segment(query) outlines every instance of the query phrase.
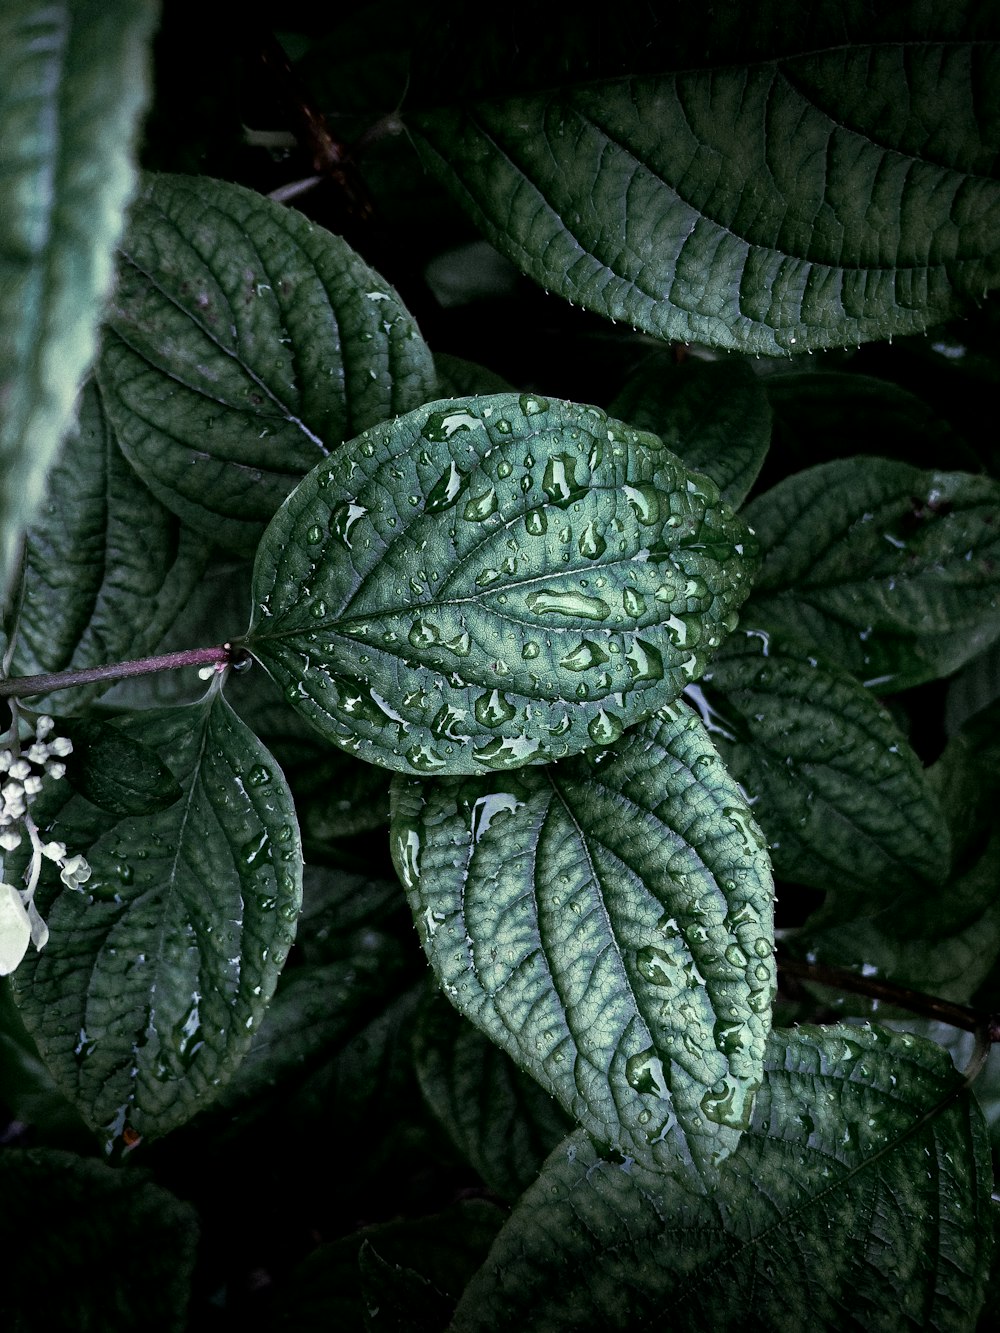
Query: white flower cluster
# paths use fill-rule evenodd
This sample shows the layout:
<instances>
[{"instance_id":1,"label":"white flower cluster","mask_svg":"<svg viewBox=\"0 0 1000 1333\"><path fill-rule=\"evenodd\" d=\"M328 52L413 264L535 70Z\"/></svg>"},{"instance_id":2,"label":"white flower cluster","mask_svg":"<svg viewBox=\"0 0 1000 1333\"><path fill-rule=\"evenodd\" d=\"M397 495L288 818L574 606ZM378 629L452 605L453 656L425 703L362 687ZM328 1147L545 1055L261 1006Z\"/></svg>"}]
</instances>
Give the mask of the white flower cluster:
<instances>
[{"instance_id":1,"label":"white flower cluster","mask_svg":"<svg viewBox=\"0 0 1000 1333\"><path fill-rule=\"evenodd\" d=\"M42 842L28 809L46 782L61 779L66 771L64 760L73 750L69 738L52 736L55 725L52 718L44 715L37 718L34 741L25 749L0 749L0 849L9 853L20 846L26 833L30 840L32 849L23 890L5 882L0 883L0 976L11 972L20 964L30 940L40 950L47 942L49 931L33 902L43 857L60 865L60 878L68 888L77 889L90 878L91 870L83 856L68 854L64 844L56 841Z\"/></svg>"}]
</instances>

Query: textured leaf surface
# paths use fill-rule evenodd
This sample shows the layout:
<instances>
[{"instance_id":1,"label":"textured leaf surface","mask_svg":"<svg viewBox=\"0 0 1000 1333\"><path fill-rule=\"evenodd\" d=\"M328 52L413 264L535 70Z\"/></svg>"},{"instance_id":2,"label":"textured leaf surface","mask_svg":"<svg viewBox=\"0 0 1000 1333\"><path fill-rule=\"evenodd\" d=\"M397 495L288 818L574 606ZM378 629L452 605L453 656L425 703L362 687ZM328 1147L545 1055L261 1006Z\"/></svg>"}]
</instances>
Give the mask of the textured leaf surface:
<instances>
[{"instance_id":1,"label":"textured leaf surface","mask_svg":"<svg viewBox=\"0 0 1000 1333\"><path fill-rule=\"evenodd\" d=\"M398 884L391 881L373 881L324 867L307 866L304 871L304 906L297 933L295 955L298 963L283 972L273 999L247 1055L219 1100L225 1108L258 1103L263 1093L284 1082L301 1081L332 1058L353 1039L362 1034L373 1016L389 1006L412 977L412 951L385 924L392 908L402 909Z\"/></svg>"},{"instance_id":2,"label":"textured leaf surface","mask_svg":"<svg viewBox=\"0 0 1000 1333\"><path fill-rule=\"evenodd\" d=\"M18 1256L16 1273L9 1266L0 1293L0 1317L5 1328L23 1333L60 1329L148 1330L152 1333L179 1333L188 1326L187 1311L199 1229L194 1209L149 1181L67 1152L51 1150L7 1150L0 1157L0 1193L5 1201L0 1220L0 1241L6 1254Z\"/></svg>"},{"instance_id":3,"label":"textured leaf surface","mask_svg":"<svg viewBox=\"0 0 1000 1333\"><path fill-rule=\"evenodd\" d=\"M963 665L1000 635L1000 483L985 477L959 473L923 472L906 465L872 457L835 461L789 477L751 503L744 512L766 552L747 614L752 620L783 630L863 679L867 686L896 690L948 674Z\"/></svg>"},{"instance_id":4,"label":"textured leaf surface","mask_svg":"<svg viewBox=\"0 0 1000 1333\"><path fill-rule=\"evenodd\" d=\"M768 839L775 870L779 877L833 893L830 911L838 918L869 912L921 884L939 886L949 869L950 841L941 807L919 760L885 709L852 677L762 631L740 629L727 641L701 686L689 687L688 697L697 705L730 772L753 800L754 813Z\"/></svg>"},{"instance_id":5,"label":"textured leaf surface","mask_svg":"<svg viewBox=\"0 0 1000 1333\"><path fill-rule=\"evenodd\" d=\"M875 911L880 901L873 894L855 915L838 911L839 894L829 910L826 904L790 942L797 955L807 954L825 963L863 968L865 975L879 975L905 986L960 1003L970 1003L1000 958L1000 902L996 893L1000 877L1000 835L996 815L1000 776L997 747L1000 706L995 704L967 723L927 774L929 784L938 796L952 833L953 861L950 871L929 881L914 881L894 911L891 905ZM994 1005L988 997L979 1002L985 1011ZM858 1012L858 997L852 998L852 1012Z\"/></svg>"},{"instance_id":6,"label":"textured leaf surface","mask_svg":"<svg viewBox=\"0 0 1000 1333\"><path fill-rule=\"evenodd\" d=\"M593 408L522 394L434 402L346 445L304 481L268 527L254 569L255 618L245 644L285 691L287 698L327 737L362 758L400 771L474 773L554 759L619 738L625 728L668 702L704 669L709 654L734 625L754 567L753 538L707 479L689 475L657 437L634 431Z\"/></svg>"},{"instance_id":7,"label":"textured leaf surface","mask_svg":"<svg viewBox=\"0 0 1000 1333\"><path fill-rule=\"evenodd\" d=\"M410 119L423 154L495 246L539 283L579 304L663 337L771 355L921 330L998 280L996 225L1000 203L995 157L1000 136L994 112L998 76L991 45L965 40L961 31L943 39L873 41L864 33L853 47L842 32L827 44L805 35L800 50L747 65L739 55L704 68L686 66L684 48L667 49L659 71L559 86L557 78L538 94L457 102ZM910 35L923 38L927 19L919 17Z\"/></svg>"},{"instance_id":8,"label":"textured leaf surface","mask_svg":"<svg viewBox=\"0 0 1000 1333\"><path fill-rule=\"evenodd\" d=\"M46 499L27 534L23 572L15 591L7 629L14 641L9 675L26 675L92 666L153 652L186 604L205 571L206 542L186 528L154 498L122 456L93 382L82 393L77 427L68 436L48 480ZM45 700L46 709L67 713L80 710L103 690L100 684L61 691Z\"/></svg>"},{"instance_id":9,"label":"textured leaf surface","mask_svg":"<svg viewBox=\"0 0 1000 1333\"><path fill-rule=\"evenodd\" d=\"M301 853L290 794L269 755L216 692L197 705L142 714L118 723L122 731L156 752L180 785L182 796L165 811L117 818L76 795L42 793L35 808L42 832L86 856L93 873L81 892L63 888L54 864L46 860L36 901L52 933L45 950L27 959L16 980L15 994L23 1019L62 1090L111 1143L129 1129L148 1136L166 1133L212 1099L240 1062L269 1001L292 939L301 896Z\"/></svg>"},{"instance_id":10,"label":"textured leaf surface","mask_svg":"<svg viewBox=\"0 0 1000 1333\"><path fill-rule=\"evenodd\" d=\"M992 1246L988 1147L980 1112L967 1093L935 1111L958 1079L947 1055L929 1042L884 1030L842 1027L774 1033L770 1041L766 1079L756 1099L751 1129L723 1168L719 1191L706 1197L697 1182L666 1181L640 1163L617 1165L601 1158L580 1131L554 1152L536 1185L524 1196L462 1300L452 1326L456 1333L665 1327L682 1332L756 1330L945 1330L969 1333L982 1300Z\"/></svg>"},{"instance_id":11,"label":"textured leaf surface","mask_svg":"<svg viewBox=\"0 0 1000 1333\"><path fill-rule=\"evenodd\" d=\"M640 428L655 432L694 471L711 477L725 501L737 509L743 503L766 457L771 438L771 414L764 386L747 364L739 361L705 362L690 360L679 365L659 353L644 363L609 407L612 414Z\"/></svg>"},{"instance_id":12,"label":"textured leaf surface","mask_svg":"<svg viewBox=\"0 0 1000 1333\"><path fill-rule=\"evenodd\" d=\"M301 477L347 437L434 396L435 376L431 355L395 292L342 241L291 210L237 186L201 178L151 177L132 210L98 373L126 455L156 495L177 514L214 540L251 554L265 524Z\"/></svg>"},{"instance_id":13,"label":"textured leaf surface","mask_svg":"<svg viewBox=\"0 0 1000 1333\"><path fill-rule=\"evenodd\" d=\"M134 183L130 145L147 95L146 48L158 8L152 0L112 0L95 6L76 0L7 0L0 13L0 403L0 595L5 595L19 533L33 517L41 499L46 474L71 418L76 394L95 351L97 324L113 273L113 252L121 232L122 216Z\"/></svg>"},{"instance_id":14,"label":"textured leaf surface","mask_svg":"<svg viewBox=\"0 0 1000 1333\"><path fill-rule=\"evenodd\" d=\"M156 753L147 746L126 735L115 725L94 719L86 719L66 724L66 720L60 722L60 732L68 736L73 744L73 762L69 770L69 782L74 790L102 809L120 816L146 814L172 806L182 795L180 787L173 775Z\"/></svg>"},{"instance_id":15,"label":"textured leaf surface","mask_svg":"<svg viewBox=\"0 0 1000 1333\"><path fill-rule=\"evenodd\" d=\"M415 1057L420 1086L426 1100L458 1148L483 1179L488 1188L502 1199L514 1200L535 1180L546 1156L573 1126L556 1102L512 1063L510 1057L453 1009L437 991L421 1012L415 1036Z\"/></svg>"},{"instance_id":16,"label":"textured leaf surface","mask_svg":"<svg viewBox=\"0 0 1000 1333\"><path fill-rule=\"evenodd\" d=\"M699 721L679 704L630 732L616 747L559 764L475 781L397 779L393 786L392 851L431 964L452 1002L544 1086L591 1134L620 1152L670 1165L679 1156L706 1171L734 1147L747 1123L761 1068L774 988L771 877L762 837Z\"/></svg>"}]
</instances>

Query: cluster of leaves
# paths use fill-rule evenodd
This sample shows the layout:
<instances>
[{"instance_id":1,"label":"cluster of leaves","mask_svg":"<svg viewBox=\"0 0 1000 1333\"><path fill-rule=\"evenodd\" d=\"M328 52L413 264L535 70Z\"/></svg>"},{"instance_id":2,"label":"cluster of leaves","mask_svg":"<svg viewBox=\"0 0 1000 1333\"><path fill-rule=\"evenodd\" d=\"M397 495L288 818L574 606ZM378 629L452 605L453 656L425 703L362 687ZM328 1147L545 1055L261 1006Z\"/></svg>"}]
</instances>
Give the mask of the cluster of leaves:
<instances>
[{"instance_id":1,"label":"cluster of leaves","mask_svg":"<svg viewBox=\"0 0 1000 1333\"><path fill-rule=\"evenodd\" d=\"M774 867L787 951L991 1011L1000 975L995 729L1000 691L1000 458L971 426L996 382L997 307L972 305L997 279L1000 12L995 5L793 8L780 0L661 20L641 5L611 32L568 30L514 10L470 33L464 11L417 17L395 6L363 6L332 33L286 33L294 75L260 34L267 91L226 85L247 54L217 57L218 113L170 144L160 134L189 85L190 14L168 13L156 50L146 163L124 223L152 6L13 1L0 21L3 229L5 359L0 429L4 675L49 673L226 641L236 646L205 688L190 676L90 680L17 703L9 738L49 713L74 743L73 763L31 805L38 830L90 864L83 892L46 864L33 899L51 935L13 974L0 1011L0 1088L13 1124L0 1163L8 1241L27 1256L0 1296L14 1328L184 1326L191 1299L203 1326L507 1329L676 1328L976 1328L992 1257L990 1132L981 1108L928 1026L813 987L776 993ZM298 130L319 187L300 202L351 240L264 193L295 173L230 131L247 109ZM327 130L368 143L358 177ZM24 879L28 840L5 854L4 882ZM489 369L438 349L468 348L472 329ZM808 372L786 354L831 349ZM903 336L961 314L927 340ZM538 293L518 272L590 313Z\"/></svg>"}]
</instances>

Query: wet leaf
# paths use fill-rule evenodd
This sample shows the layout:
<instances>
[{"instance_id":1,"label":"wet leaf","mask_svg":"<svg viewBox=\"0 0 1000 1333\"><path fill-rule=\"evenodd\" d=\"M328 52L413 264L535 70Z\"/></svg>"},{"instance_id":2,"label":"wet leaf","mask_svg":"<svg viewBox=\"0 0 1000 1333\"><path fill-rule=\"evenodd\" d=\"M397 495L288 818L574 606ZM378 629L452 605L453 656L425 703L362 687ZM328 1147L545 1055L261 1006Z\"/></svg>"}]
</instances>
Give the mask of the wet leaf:
<instances>
[{"instance_id":1,"label":"wet leaf","mask_svg":"<svg viewBox=\"0 0 1000 1333\"><path fill-rule=\"evenodd\" d=\"M154 652L192 595L207 566L207 544L159 504L122 456L96 386L90 381L81 395L77 427L69 432L48 479L45 500L27 532L23 569L14 587L4 637L14 639L9 675L27 675L93 666ZM63 713L77 712L109 687L94 684L35 699L38 705Z\"/></svg>"},{"instance_id":2,"label":"wet leaf","mask_svg":"<svg viewBox=\"0 0 1000 1333\"><path fill-rule=\"evenodd\" d=\"M681 1158L707 1173L733 1149L747 1123L760 1074L774 988L771 877L762 836L696 716L679 704L629 732L615 747L559 764L473 781L396 779L393 788L392 838L394 858L427 954L450 1001L539 1081L588 1132L622 1154L668 1165Z\"/></svg>"},{"instance_id":3,"label":"wet leaf","mask_svg":"<svg viewBox=\"0 0 1000 1333\"><path fill-rule=\"evenodd\" d=\"M995 64L979 57L981 39L996 36L995 16L960 9L934 22L924 7L896 8L876 38L872 11L839 4L808 25L787 3L747 15L754 51L733 37L732 5L680 20L695 40L670 42L674 25L639 7L640 41L626 16L566 41L544 62L544 39L520 42L505 62L495 51L468 59L471 70L485 60L504 72L485 93L469 85L464 50L442 69L430 110L408 116L422 155L493 245L542 286L592 310L661 337L771 355L911 333L962 308L997 281L996 221L1000 207L1000 183L995 179L997 78Z\"/></svg>"},{"instance_id":4,"label":"wet leaf","mask_svg":"<svg viewBox=\"0 0 1000 1333\"><path fill-rule=\"evenodd\" d=\"M985 477L962 473L923 472L902 463L868 457L838 460L791 476L752 502L744 512L766 554L746 614L752 622L782 630L828 660L858 675L868 687L894 691L950 673L969 661L1000 634L1000 483Z\"/></svg>"},{"instance_id":5,"label":"wet leaf","mask_svg":"<svg viewBox=\"0 0 1000 1333\"><path fill-rule=\"evenodd\" d=\"M0 1158L0 1191L6 1203L0 1215L0 1241L6 1254L18 1256L18 1274L9 1272L0 1291L0 1318L5 1328L23 1333L60 1329L143 1329L153 1333L181 1333L188 1325L188 1305L198 1237L198 1220L193 1208L142 1176L114 1170L100 1162L52 1149L15 1150L7 1147Z\"/></svg>"},{"instance_id":6,"label":"wet leaf","mask_svg":"<svg viewBox=\"0 0 1000 1333\"><path fill-rule=\"evenodd\" d=\"M159 7L150 0L110 0L97 6L73 0L5 0L0 17L0 441L0 599L6 594L20 534L37 513L46 475L72 417L76 395L95 352L97 325L113 276L113 253L121 232L123 213L133 188L132 144L148 92L146 49Z\"/></svg>"},{"instance_id":7,"label":"wet leaf","mask_svg":"<svg viewBox=\"0 0 1000 1333\"><path fill-rule=\"evenodd\" d=\"M156 496L179 516L215 541L251 555L265 524L300 478L345 439L434 395L433 358L396 293L339 238L310 223L303 215L235 185L192 176L151 176L130 214L99 370L101 385L125 454Z\"/></svg>"},{"instance_id":8,"label":"wet leaf","mask_svg":"<svg viewBox=\"0 0 1000 1333\"><path fill-rule=\"evenodd\" d=\"M731 774L744 788L767 838L776 872L781 878L830 892L827 912L838 920L906 899L922 885L938 887L949 870L950 839L938 798L918 758L883 706L850 675L762 630L740 629L726 642L701 687L689 687L688 698L698 708Z\"/></svg>"},{"instance_id":9,"label":"wet leaf","mask_svg":"<svg viewBox=\"0 0 1000 1333\"><path fill-rule=\"evenodd\" d=\"M477 773L555 759L617 739L628 725L652 714L699 674L734 621L754 569L753 538L707 479L689 474L658 439L609 419L598 408L556 403L526 393L435 402L351 442L311 474L275 517L260 547L254 571L255 616L245 644L285 691L285 697L327 737L362 758L402 772Z\"/></svg>"},{"instance_id":10,"label":"wet leaf","mask_svg":"<svg viewBox=\"0 0 1000 1333\"><path fill-rule=\"evenodd\" d=\"M26 1026L62 1091L112 1148L126 1134L163 1135L210 1102L241 1061L268 1004L294 934L301 896L301 852L290 795L272 758L214 690L199 704L144 713L115 722L125 736L154 751L181 787L181 798L167 808L141 815L114 816L59 783L40 794L33 809L43 835L86 857L93 873L79 891L62 885L57 864L45 859L36 902L52 933L47 947L25 959L14 980L14 995ZM23 871L26 838L5 869L9 877Z\"/></svg>"},{"instance_id":11,"label":"wet leaf","mask_svg":"<svg viewBox=\"0 0 1000 1333\"><path fill-rule=\"evenodd\" d=\"M983 1300L992 1247L991 1176L983 1116L968 1093L958 1093L956 1073L948 1056L928 1041L879 1029L837 1027L775 1032L769 1042L766 1077L755 1103L752 1127L722 1169L720 1193L705 1196L697 1176L664 1178L644 1164L608 1161L579 1130L553 1153L536 1185L524 1195L459 1304L452 1326L454 1333L638 1328L667 1327L680 1333L744 1329L772 1330L923 1329L968 1333Z\"/></svg>"}]
</instances>

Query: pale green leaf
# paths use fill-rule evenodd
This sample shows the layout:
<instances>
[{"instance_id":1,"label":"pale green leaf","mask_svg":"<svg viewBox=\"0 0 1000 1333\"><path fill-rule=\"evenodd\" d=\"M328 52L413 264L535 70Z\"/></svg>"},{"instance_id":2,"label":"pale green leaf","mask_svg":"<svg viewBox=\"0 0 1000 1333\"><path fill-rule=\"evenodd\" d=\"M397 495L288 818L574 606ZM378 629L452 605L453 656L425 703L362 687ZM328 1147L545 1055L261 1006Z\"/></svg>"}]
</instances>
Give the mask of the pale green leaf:
<instances>
[{"instance_id":1,"label":"pale green leaf","mask_svg":"<svg viewBox=\"0 0 1000 1333\"><path fill-rule=\"evenodd\" d=\"M118 1333L182 1333L188 1326L188 1307L198 1239L198 1218L193 1208L140 1174L118 1171L98 1161L51 1149L18 1150L7 1147L0 1157L0 1194L5 1202L0 1214L0 1246L9 1259L0 1293L0 1324L13 1333L47 1333L54 1330L114 1330Z\"/></svg>"},{"instance_id":2,"label":"pale green leaf","mask_svg":"<svg viewBox=\"0 0 1000 1333\"><path fill-rule=\"evenodd\" d=\"M950 840L938 799L918 758L886 710L852 676L764 631L742 628L727 640L701 686L689 687L688 698L698 708L732 774L744 789L768 840L776 873L782 878L832 893L829 913L839 919L907 899L918 884L938 886L949 870Z\"/></svg>"},{"instance_id":3,"label":"pale green leaf","mask_svg":"<svg viewBox=\"0 0 1000 1333\"><path fill-rule=\"evenodd\" d=\"M159 7L151 0L107 0L99 5L82 0L6 0L0 10L0 574L0 600L5 595L20 534L37 512L49 467L71 418L78 389L94 354L101 307L111 285L114 249L121 233L123 213L134 184L131 148L148 90L146 49Z\"/></svg>"},{"instance_id":4,"label":"pale green leaf","mask_svg":"<svg viewBox=\"0 0 1000 1333\"><path fill-rule=\"evenodd\" d=\"M736 509L744 501L767 455L771 436L771 414L764 386L745 362L737 361L706 362L691 360L679 364L659 353L645 361L608 408L613 414L640 428L655 432L694 471L707 475L716 483L724 500Z\"/></svg>"},{"instance_id":5,"label":"pale green leaf","mask_svg":"<svg viewBox=\"0 0 1000 1333\"><path fill-rule=\"evenodd\" d=\"M290 795L272 759L215 690L199 704L122 718L115 725L156 753L182 788L180 798L170 807L138 816L113 816L57 783L41 793L32 809L44 835L85 856L93 872L80 891L63 887L57 865L45 859L36 902L52 933L44 951L32 951L15 976L15 995L22 1017L55 1079L82 1115L112 1145L127 1131L146 1136L163 1135L212 1101L242 1059L268 1004L294 934L301 896L301 852ZM8 858L8 879L24 863L27 839Z\"/></svg>"},{"instance_id":6,"label":"pale green leaf","mask_svg":"<svg viewBox=\"0 0 1000 1333\"><path fill-rule=\"evenodd\" d=\"M196 589L207 564L207 544L160 505L124 459L106 417L99 392L90 382L81 396L78 424L68 435L48 479L45 501L27 532L23 566L6 628L13 645L9 675L26 675L94 666L154 652ZM36 698L37 705L62 713L77 712L109 686L95 683ZM184 647L200 646L210 640L188 641Z\"/></svg>"},{"instance_id":7,"label":"pale green leaf","mask_svg":"<svg viewBox=\"0 0 1000 1333\"><path fill-rule=\"evenodd\" d=\"M434 395L435 379L432 357L399 297L342 239L319 228L295 211L230 183L182 176L150 177L131 213L99 369L101 386L126 455L157 497L186 521L215 540L249 555L269 519L299 479L347 438Z\"/></svg>"},{"instance_id":8,"label":"pale green leaf","mask_svg":"<svg viewBox=\"0 0 1000 1333\"><path fill-rule=\"evenodd\" d=\"M791 476L751 503L744 512L766 554L746 614L750 621L781 629L835 663L858 675L868 687L894 691L948 674L968 662L1000 634L1000 482L966 473L927 472L876 457L838 460Z\"/></svg>"},{"instance_id":9,"label":"pale green leaf","mask_svg":"<svg viewBox=\"0 0 1000 1333\"><path fill-rule=\"evenodd\" d=\"M556 65L538 92L510 96L500 80L494 95L476 99L444 70L435 109L408 118L422 154L496 248L541 285L583 306L658 336L771 355L913 332L956 311L997 281L1000 183L996 178L998 66L962 19L940 35L917 11L890 40L876 40L837 8L825 25L830 38L795 30L790 41L766 38L778 58L751 59L736 46L700 68L712 29L702 18L702 51L667 41L672 23L627 55L635 63L602 81L600 51L578 74L560 79ZM505 81L517 88L519 65L532 64L530 41Z\"/></svg>"},{"instance_id":10,"label":"pale green leaf","mask_svg":"<svg viewBox=\"0 0 1000 1333\"><path fill-rule=\"evenodd\" d=\"M843 1027L775 1032L769 1046L766 1079L755 1101L752 1128L723 1167L717 1191L706 1196L698 1179L664 1178L639 1162L621 1164L602 1157L579 1130L557 1149L500 1234L487 1260L464 1293L452 1325L453 1333L575 1333L580 1329L670 1328L671 1333L765 1333L779 1328L789 1333L971 1333L983 1298L992 1248L991 1175L983 1118L968 1093L959 1093L952 1061L939 1048L918 1038L878 1029Z\"/></svg>"},{"instance_id":11,"label":"pale green leaf","mask_svg":"<svg viewBox=\"0 0 1000 1333\"><path fill-rule=\"evenodd\" d=\"M535 1179L545 1158L571 1127L568 1118L551 1096L513 1064L512 1059L455 1011L437 991L420 1012L414 1040L417 1072L423 1096L458 1148L494 1194L512 1201Z\"/></svg>"},{"instance_id":12,"label":"pale green leaf","mask_svg":"<svg viewBox=\"0 0 1000 1333\"><path fill-rule=\"evenodd\" d=\"M771 876L762 837L699 721L678 704L629 732L615 747L565 762L472 781L396 779L393 786L392 851L426 952L451 1002L528 1071L598 1140L629 1156L648 1158L666 1166L681 1158L707 1172L734 1147L747 1123L761 1068L774 988Z\"/></svg>"},{"instance_id":13,"label":"pale green leaf","mask_svg":"<svg viewBox=\"0 0 1000 1333\"><path fill-rule=\"evenodd\" d=\"M627 727L676 697L734 625L754 568L753 538L707 479L689 474L659 439L610 420L601 410L522 394L434 402L350 443L310 474L275 517L260 546L254 572L254 620L245 645L282 687L288 700L328 738L366 760L401 771L475 773L553 759L617 739Z\"/></svg>"}]
</instances>

